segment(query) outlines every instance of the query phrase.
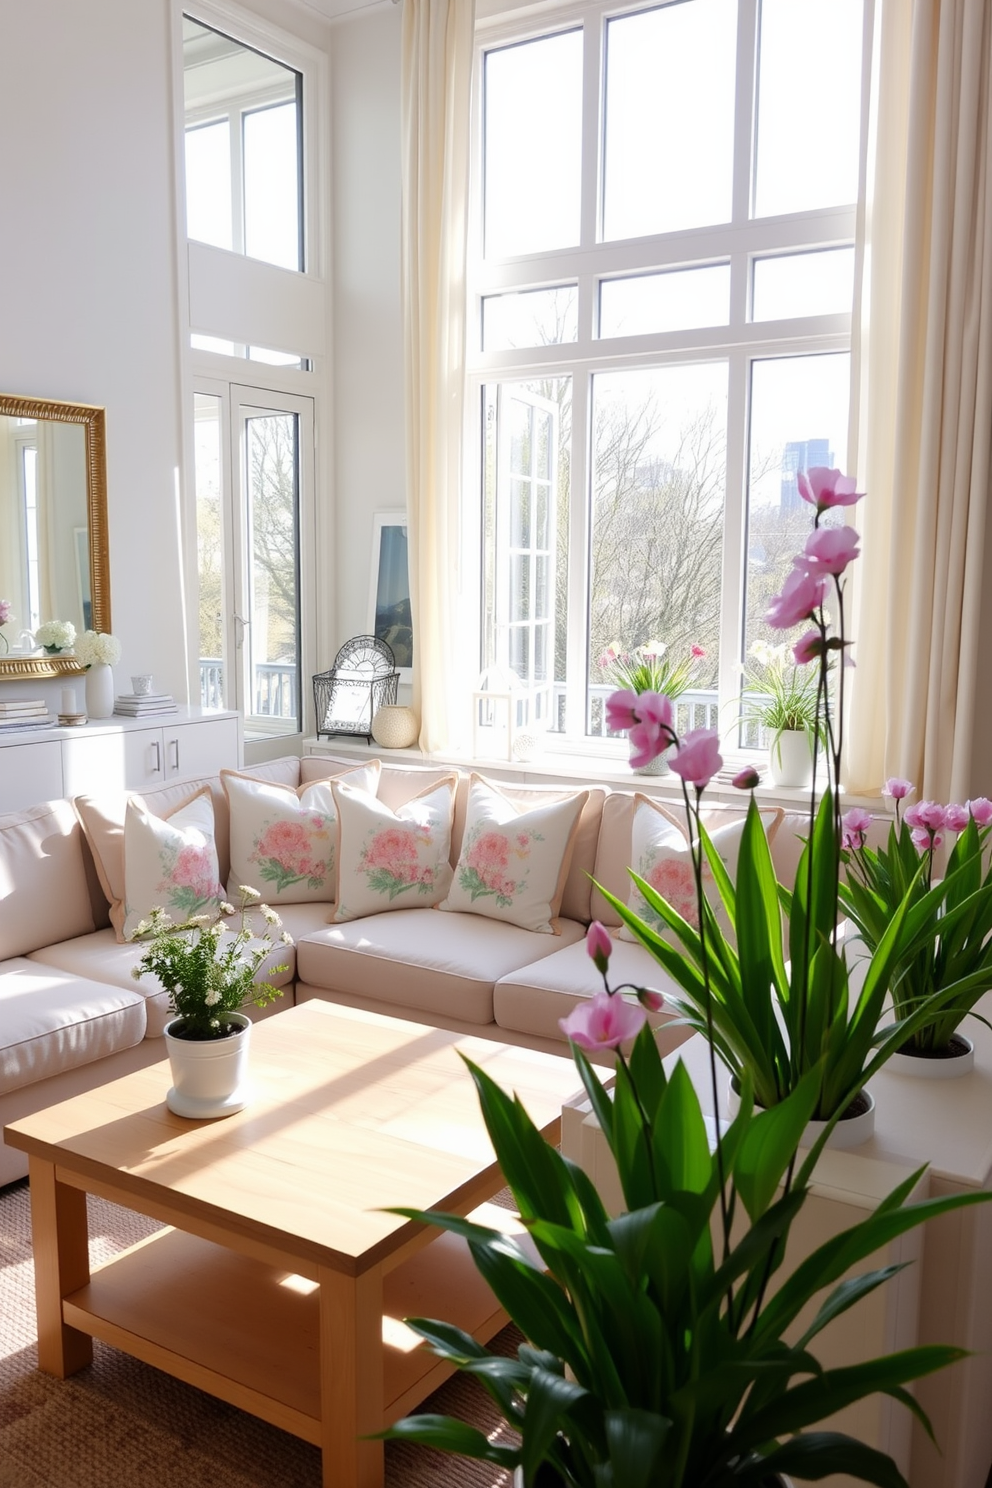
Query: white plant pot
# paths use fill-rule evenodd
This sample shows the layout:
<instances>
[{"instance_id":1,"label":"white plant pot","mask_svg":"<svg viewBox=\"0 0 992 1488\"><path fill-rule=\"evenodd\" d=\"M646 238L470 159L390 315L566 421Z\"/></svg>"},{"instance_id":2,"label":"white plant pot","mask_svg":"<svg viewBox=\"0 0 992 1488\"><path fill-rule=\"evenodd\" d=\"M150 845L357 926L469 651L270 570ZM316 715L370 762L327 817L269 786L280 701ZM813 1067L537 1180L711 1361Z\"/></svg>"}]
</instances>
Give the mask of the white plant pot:
<instances>
[{"instance_id":1,"label":"white plant pot","mask_svg":"<svg viewBox=\"0 0 992 1488\"><path fill-rule=\"evenodd\" d=\"M248 1081L248 1062L251 1022L243 1013L230 1014L231 1021L239 1025L239 1031L227 1037L213 1040L190 1040L174 1037L170 1031L181 1020L173 1019L165 1026L164 1034L174 1083L166 1094L166 1104L174 1114L193 1119L205 1119L230 1115L244 1108L250 1096Z\"/></svg>"},{"instance_id":2,"label":"white plant pot","mask_svg":"<svg viewBox=\"0 0 992 1488\"><path fill-rule=\"evenodd\" d=\"M660 776L670 774L670 768L668 757L668 751L666 750L642 766L631 766L634 773L642 775ZM630 742L629 747L630 756L636 752L634 744Z\"/></svg>"},{"instance_id":3,"label":"white plant pot","mask_svg":"<svg viewBox=\"0 0 992 1488\"><path fill-rule=\"evenodd\" d=\"M962 1047L959 1052L948 1055L907 1054L898 1052L889 1056L884 1067L887 1071L912 1077L933 1080L953 1079L973 1071L975 1060L974 1042L962 1034L956 1032L951 1043L959 1042Z\"/></svg>"},{"instance_id":4,"label":"white plant pot","mask_svg":"<svg viewBox=\"0 0 992 1488\"><path fill-rule=\"evenodd\" d=\"M803 788L811 785L813 774L813 760L809 738L805 731L785 730L769 745L769 767L772 785L789 788Z\"/></svg>"},{"instance_id":5,"label":"white plant pot","mask_svg":"<svg viewBox=\"0 0 992 1488\"><path fill-rule=\"evenodd\" d=\"M113 670L108 663L93 663L85 672L85 688L86 710L88 717L98 719L108 718L113 715L115 702Z\"/></svg>"},{"instance_id":6,"label":"white plant pot","mask_svg":"<svg viewBox=\"0 0 992 1488\"><path fill-rule=\"evenodd\" d=\"M825 1145L837 1150L848 1150L860 1146L873 1135L875 1123L875 1101L871 1091L866 1088L861 1092L867 1099L867 1110L854 1116L842 1118L836 1123ZM827 1123L820 1120L812 1120L806 1124L798 1145L811 1148L818 1139ZM740 1110L740 1096L731 1077L728 1094L728 1117L732 1120Z\"/></svg>"}]
</instances>

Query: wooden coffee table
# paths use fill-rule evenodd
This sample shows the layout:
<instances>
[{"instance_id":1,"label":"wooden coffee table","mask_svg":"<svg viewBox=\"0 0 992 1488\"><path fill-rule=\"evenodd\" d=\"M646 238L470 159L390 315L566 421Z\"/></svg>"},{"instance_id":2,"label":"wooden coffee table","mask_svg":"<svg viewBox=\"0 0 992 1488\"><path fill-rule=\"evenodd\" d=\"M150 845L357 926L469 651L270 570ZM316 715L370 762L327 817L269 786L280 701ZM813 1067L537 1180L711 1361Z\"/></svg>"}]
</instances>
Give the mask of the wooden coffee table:
<instances>
[{"instance_id":1,"label":"wooden coffee table","mask_svg":"<svg viewBox=\"0 0 992 1488\"><path fill-rule=\"evenodd\" d=\"M548 1140L557 1141L562 1103L580 1083L571 1060L313 1001L255 1025L250 1058L256 1097L242 1113L216 1121L186 1121L165 1108L168 1065L152 1066L7 1126L6 1140L29 1154L40 1368L62 1378L90 1363L94 1336L323 1448L323 1488L376 1488L383 1480L383 1443L360 1440L411 1410L450 1372L399 1320L412 1315L440 1316L487 1340L508 1321L459 1239L383 1212L390 1204L471 1213L503 1185L461 1051L519 1096ZM170 1225L90 1273L85 1194L90 1192ZM485 1214L514 1222L509 1212L489 1205Z\"/></svg>"}]
</instances>

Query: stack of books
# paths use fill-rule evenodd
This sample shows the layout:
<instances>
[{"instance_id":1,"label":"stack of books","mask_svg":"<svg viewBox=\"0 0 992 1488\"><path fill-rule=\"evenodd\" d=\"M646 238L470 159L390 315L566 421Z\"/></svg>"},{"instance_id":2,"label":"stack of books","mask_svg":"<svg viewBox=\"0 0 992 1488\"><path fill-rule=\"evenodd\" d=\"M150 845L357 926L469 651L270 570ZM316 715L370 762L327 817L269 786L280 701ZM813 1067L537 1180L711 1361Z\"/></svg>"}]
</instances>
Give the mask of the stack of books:
<instances>
[{"instance_id":1,"label":"stack of books","mask_svg":"<svg viewBox=\"0 0 992 1488\"><path fill-rule=\"evenodd\" d=\"M122 716L139 717L172 713L177 712L177 704L171 694L142 694L128 693L116 696L115 713Z\"/></svg>"},{"instance_id":2,"label":"stack of books","mask_svg":"<svg viewBox=\"0 0 992 1488\"><path fill-rule=\"evenodd\" d=\"M5 732L9 731L48 728L56 726L57 719L49 712L43 699L13 699L0 702L0 731Z\"/></svg>"}]
</instances>

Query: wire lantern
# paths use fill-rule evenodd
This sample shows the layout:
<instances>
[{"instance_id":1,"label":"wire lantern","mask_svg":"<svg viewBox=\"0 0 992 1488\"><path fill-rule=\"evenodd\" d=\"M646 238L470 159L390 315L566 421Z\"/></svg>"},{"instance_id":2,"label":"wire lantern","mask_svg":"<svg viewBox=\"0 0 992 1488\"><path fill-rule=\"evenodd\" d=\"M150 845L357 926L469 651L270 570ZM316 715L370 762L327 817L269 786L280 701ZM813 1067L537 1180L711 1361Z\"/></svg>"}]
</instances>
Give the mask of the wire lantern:
<instances>
[{"instance_id":1,"label":"wire lantern","mask_svg":"<svg viewBox=\"0 0 992 1488\"><path fill-rule=\"evenodd\" d=\"M399 675L392 650L387 643L372 634L351 638L339 650L330 670L313 675L313 684L317 737L336 735L364 736L370 743L372 721L380 706L396 703Z\"/></svg>"}]
</instances>

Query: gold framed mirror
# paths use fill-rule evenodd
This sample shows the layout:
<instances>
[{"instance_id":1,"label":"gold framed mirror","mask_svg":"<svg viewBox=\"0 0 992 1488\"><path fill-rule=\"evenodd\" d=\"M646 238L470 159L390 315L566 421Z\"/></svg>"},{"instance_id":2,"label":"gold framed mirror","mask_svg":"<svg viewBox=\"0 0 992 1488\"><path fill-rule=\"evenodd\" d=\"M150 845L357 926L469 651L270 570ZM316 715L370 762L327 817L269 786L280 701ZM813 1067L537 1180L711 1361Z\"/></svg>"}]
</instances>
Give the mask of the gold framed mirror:
<instances>
[{"instance_id":1,"label":"gold framed mirror","mask_svg":"<svg viewBox=\"0 0 992 1488\"><path fill-rule=\"evenodd\" d=\"M88 628L107 633L111 628L106 463L105 409L94 406L0 394L0 599L7 599L14 613L2 632L10 650L0 650L0 681L18 677L52 677L82 670L73 653L49 654L33 644L33 633L44 620L71 620L78 634Z\"/></svg>"}]
</instances>

